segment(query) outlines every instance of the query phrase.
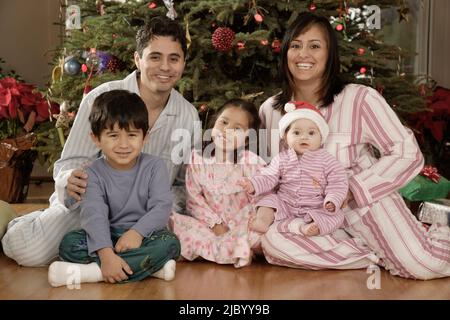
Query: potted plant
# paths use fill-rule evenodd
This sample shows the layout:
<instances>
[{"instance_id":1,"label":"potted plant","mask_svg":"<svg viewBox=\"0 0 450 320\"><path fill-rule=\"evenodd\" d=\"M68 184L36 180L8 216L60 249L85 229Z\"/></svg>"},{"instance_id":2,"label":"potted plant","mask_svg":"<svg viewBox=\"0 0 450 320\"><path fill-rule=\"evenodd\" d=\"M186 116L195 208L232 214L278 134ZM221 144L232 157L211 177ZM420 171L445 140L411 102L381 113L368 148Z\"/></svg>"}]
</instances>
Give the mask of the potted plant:
<instances>
[{"instance_id":1,"label":"potted plant","mask_svg":"<svg viewBox=\"0 0 450 320\"><path fill-rule=\"evenodd\" d=\"M42 128L51 121L54 114L60 113L58 104L48 101L42 93L38 91L34 85L25 83L19 79L21 77L3 76L0 71L0 175L1 179L0 188L0 199L11 203L24 201L27 195L29 179L37 153L35 147L38 141L36 133L42 125Z\"/></svg>"}]
</instances>

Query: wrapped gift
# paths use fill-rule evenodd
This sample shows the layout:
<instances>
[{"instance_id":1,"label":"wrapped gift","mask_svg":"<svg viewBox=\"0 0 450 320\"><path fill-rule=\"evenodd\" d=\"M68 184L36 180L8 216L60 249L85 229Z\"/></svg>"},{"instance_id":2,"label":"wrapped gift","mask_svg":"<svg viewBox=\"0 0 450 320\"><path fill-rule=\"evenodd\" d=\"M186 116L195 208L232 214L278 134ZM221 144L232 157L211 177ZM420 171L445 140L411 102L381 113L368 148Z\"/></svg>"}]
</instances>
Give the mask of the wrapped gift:
<instances>
[{"instance_id":1,"label":"wrapped gift","mask_svg":"<svg viewBox=\"0 0 450 320\"><path fill-rule=\"evenodd\" d=\"M450 181L441 175L437 183L430 178L422 175L418 175L411 181L409 183L399 190L400 194L406 199L410 201L427 201L436 199L447 198L450 191Z\"/></svg>"},{"instance_id":2,"label":"wrapped gift","mask_svg":"<svg viewBox=\"0 0 450 320\"><path fill-rule=\"evenodd\" d=\"M421 222L429 224L435 224L437 223L441 225L445 225L450 226L450 200L446 199L439 199L434 201L424 202L420 205L418 213L418 218Z\"/></svg>"}]
</instances>

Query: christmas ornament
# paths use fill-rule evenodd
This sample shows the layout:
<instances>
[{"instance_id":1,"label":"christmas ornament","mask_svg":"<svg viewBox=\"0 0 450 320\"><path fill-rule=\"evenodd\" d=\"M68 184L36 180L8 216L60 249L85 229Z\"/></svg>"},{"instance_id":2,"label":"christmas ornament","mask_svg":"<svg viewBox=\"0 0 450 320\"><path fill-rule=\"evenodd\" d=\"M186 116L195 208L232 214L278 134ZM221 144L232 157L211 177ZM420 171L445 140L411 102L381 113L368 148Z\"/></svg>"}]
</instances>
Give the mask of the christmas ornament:
<instances>
[{"instance_id":1,"label":"christmas ornament","mask_svg":"<svg viewBox=\"0 0 450 320\"><path fill-rule=\"evenodd\" d=\"M212 42L213 46L217 51L221 51L224 52L230 50L232 47L232 43L235 37L235 32L229 28L227 27L218 27L214 32L212 36Z\"/></svg>"},{"instance_id":2,"label":"christmas ornament","mask_svg":"<svg viewBox=\"0 0 450 320\"><path fill-rule=\"evenodd\" d=\"M313 3L310 3L309 8L309 10L313 12L314 11L316 11L317 7L315 3L311 2Z\"/></svg>"},{"instance_id":3,"label":"christmas ornament","mask_svg":"<svg viewBox=\"0 0 450 320\"><path fill-rule=\"evenodd\" d=\"M272 52L276 54L280 53L281 51L281 41L279 39L275 38L272 43L271 45L272 49Z\"/></svg>"},{"instance_id":4,"label":"christmas ornament","mask_svg":"<svg viewBox=\"0 0 450 320\"><path fill-rule=\"evenodd\" d=\"M157 4L153 2L152 2L148 4L148 8L153 9L155 9L157 6Z\"/></svg>"},{"instance_id":5,"label":"christmas ornament","mask_svg":"<svg viewBox=\"0 0 450 320\"><path fill-rule=\"evenodd\" d=\"M256 21L258 23L262 23L263 21L263 16L261 14L257 13L254 15L255 22Z\"/></svg>"},{"instance_id":6,"label":"christmas ornament","mask_svg":"<svg viewBox=\"0 0 450 320\"><path fill-rule=\"evenodd\" d=\"M237 42L237 48L238 50L242 50L245 49L245 43L241 41Z\"/></svg>"},{"instance_id":7,"label":"christmas ornament","mask_svg":"<svg viewBox=\"0 0 450 320\"><path fill-rule=\"evenodd\" d=\"M358 48L357 50L357 54L360 55L364 55L365 53L365 49L363 48Z\"/></svg>"},{"instance_id":8,"label":"christmas ornament","mask_svg":"<svg viewBox=\"0 0 450 320\"><path fill-rule=\"evenodd\" d=\"M398 11L399 17L399 23L401 23L404 19L404 21L409 22L409 8L403 5L396 11Z\"/></svg>"},{"instance_id":9,"label":"christmas ornament","mask_svg":"<svg viewBox=\"0 0 450 320\"><path fill-rule=\"evenodd\" d=\"M81 18L80 7L77 5L70 5L66 10L66 18L65 22L66 30L81 29Z\"/></svg>"},{"instance_id":10,"label":"christmas ornament","mask_svg":"<svg viewBox=\"0 0 450 320\"><path fill-rule=\"evenodd\" d=\"M268 40L266 39L264 39L260 41L261 45L265 46L268 45Z\"/></svg>"},{"instance_id":11,"label":"christmas ornament","mask_svg":"<svg viewBox=\"0 0 450 320\"><path fill-rule=\"evenodd\" d=\"M163 0L164 4L166 7L168 11L169 12L165 15L172 20L174 20L177 16L177 14L174 8L174 5L173 0Z\"/></svg>"},{"instance_id":12,"label":"christmas ornament","mask_svg":"<svg viewBox=\"0 0 450 320\"><path fill-rule=\"evenodd\" d=\"M200 113L201 112L205 112L207 109L208 108L206 104L202 104L199 108Z\"/></svg>"},{"instance_id":13,"label":"christmas ornament","mask_svg":"<svg viewBox=\"0 0 450 320\"><path fill-rule=\"evenodd\" d=\"M368 71L367 70L365 67L361 67L360 69L360 73L363 74L364 74Z\"/></svg>"},{"instance_id":14,"label":"christmas ornament","mask_svg":"<svg viewBox=\"0 0 450 320\"><path fill-rule=\"evenodd\" d=\"M342 24L337 24L335 28L336 30L340 32L341 31L345 28L344 27Z\"/></svg>"},{"instance_id":15,"label":"christmas ornament","mask_svg":"<svg viewBox=\"0 0 450 320\"><path fill-rule=\"evenodd\" d=\"M88 69L87 65L83 63L81 67L81 71L84 73L85 73L89 70Z\"/></svg>"},{"instance_id":16,"label":"christmas ornament","mask_svg":"<svg viewBox=\"0 0 450 320\"><path fill-rule=\"evenodd\" d=\"M109 61L107 65L107 69L112 72L121 71L125 69L125 63L116 57L114 55Z\"/></svg>"},{"instance_id":17,"label":"christmas ornament","mask_svg":"<svg viewBox=\"0 0 450 320\"><path fill-rule=\"evenodd\" d=\"M70 75L75 75L79 73L81 68L81 64L74 58L73 57L70 57L65 61L64 66L64 72Z\"/></svg>"},{"instance_id":18,"label":"christmas ornament","mask_svg":"<svg viewBox=\"0 0 450 320\"><path fill-rule=\"evenodd\" d=\"M95 69L99 66L100 60L98 56L95 48L92 48L86 59L86 65L91 69Z\"/></svg>"},{"instance_id":19,"label":"christmas ornament","mask_svg":"<svg viewBox=\"0 0 450 320\"><path fill-rule=\"evenodd\" d=\"M102 72L107 69L108 65L112 58L112 54L111 56L109 53L102 51L97 51L97 56L99 60L98 71L98 72Z\"/></svg>"}]
</instances>

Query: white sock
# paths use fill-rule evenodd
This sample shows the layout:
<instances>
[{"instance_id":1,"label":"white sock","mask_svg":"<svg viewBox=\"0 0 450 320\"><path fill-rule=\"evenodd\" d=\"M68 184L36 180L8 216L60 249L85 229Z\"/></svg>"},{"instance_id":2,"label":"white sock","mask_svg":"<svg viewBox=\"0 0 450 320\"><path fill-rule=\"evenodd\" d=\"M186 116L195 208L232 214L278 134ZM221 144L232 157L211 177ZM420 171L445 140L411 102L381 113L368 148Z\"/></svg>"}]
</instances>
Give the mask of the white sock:
<instances>
[{"instance_id":1,"label":"white sock","mask_svg":"<svg viewBox=\"0 0 450 320\"><path fill-rule=\"evenodd\" d=\"M172 259L168 261L167 261L163 267L152 275L154 277L168 281L169 281L173 280L175 276L176 266L176 261Z\"/></svg>"},{"instance_id":2,"label":"white sock","mask_svg":"<svg viewBox=\"0 0 450 320\"><path fill-rule=\"evenodd\" d=\"M67 285L67 286L74 285L79 285L80 283L97 282L103 281L101 269L97 263L93 262L89 264L82 264L59 261L55 261L49 266L48 275L48 280L51 286L56 287Z\"/></svg>"}]
</instances>

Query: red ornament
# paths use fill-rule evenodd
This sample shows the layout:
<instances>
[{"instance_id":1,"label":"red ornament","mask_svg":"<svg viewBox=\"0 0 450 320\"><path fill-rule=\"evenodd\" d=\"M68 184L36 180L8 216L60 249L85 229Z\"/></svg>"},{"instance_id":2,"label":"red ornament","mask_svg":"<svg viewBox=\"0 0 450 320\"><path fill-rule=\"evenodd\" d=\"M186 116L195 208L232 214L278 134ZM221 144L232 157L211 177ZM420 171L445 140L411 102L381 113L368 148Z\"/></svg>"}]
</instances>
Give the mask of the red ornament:
<instances>
[{"instance_id":1,"label":"red ornament","mask_svg":"<svg viewBox=\"0 0 450 320\"><path fill-rule=\"evenodd\" d=\"M336 25L335 29L340 32L341 31L345 28L344 27L342 24L337 24L339 25Z\"/></svg>"},{"instance_id":2,"label":"red ornament","mask_svg":"<svg viewBox=\"0 0 450 320\"><path fill-rule=\"evenodd\" d=\"M201 112L205 112L207 109L208 108L206 104L202 104L199 108L200 113Z\"/></svg>"},{"instance_id":3,"label":"red ornament","mask_svg":"<svg viewBox=\"0 0 450 320\"><path fill-rule=\"evenodd\" d=\"M367 70L365 67L361 67L360 69L360 73L363 74L364 74L368 71Z\"/></svg>"},{"instance_id":4,"label":"red ornament","mask_svg":"<svg viewBox=\"0 0 450 320\"><path fill-rule=\"evenodd\" d=\"M119 70L120 71L124 70L126 67L125 63L116 57L114 55L109 61L107 65L107 69L113 73Z\"/></svg>"},{"instance_id":5,"label":"red ornament","mask_svg":"<svg viewBox=\"0 0 450 320\"><path fill-rule=\"evenodd\" d=\"M365 53L365 49L363 48L358 48L357 50L357 54L360 55L364 55Z\"/></svg>"},{"instance_id":6,"label":"red ornament","mask_svg":"<svg viewBox=\"0 0 450 320\"><path fill-rule=\"evenodd\" d=\"M279 39L275 38L272 43L271 45L272 49L272 52L276 54L280 53L281 51L281 41Z\"/></svg>"},{"instance_id":7,"label":"red ornament","mask_svg":"<svg viewBox=\"0 0 450 320\"><path fill-rule=\"evenodd\" d=\"M116 34L112 34L112 38L115 39L119 36Z\"/></svg>"},{"instance_id":8,"label":"red ornament","mask_svg":"<svg viewBox=\"0 0 450 320\"><path fill-rule=\"evenodd\" d=\"M155 9L157 6L157 4L153 2L152 2L148 4L148 8L153 9Z\"/></svg>"},{"instance_id":9,"label":"red ornament","mask_svg":"<svg viewBox=\"0 0 450 320\"><path fill-rule=\"evenodd\" d=\"M266 39L264 39L260 41L261 45L265 46L268 45L268 40Z\"/></svg>"},{"instance_id":10,"label":"red ornament","mask_svg":"<svg viewBox=\"0 0 450 320\"><path fill-rule=\"evenodd\" d=\"M257 13L254 15L255 22L256 21L258 23L262 23L263 21L263 16L261 14Z\"/></svg>"},{"instance_id":11,"label":"red ornament","mask_svg":"<svg viewBox=\"0 0 450 320\"><path fill-rule=\"evenodd\" d=\"M312 2L309 6L309 10L311 11L315 11L317 8L316 4Z\"/></svg>"},{"instance_id":12,"label":"red ornament","mask_svg":"<svg viewBox=\"0 0 450 320\"><path fill-rule=\"evenodd\" d=\"M231 29L227 27L218 27L214 32L212 36L212 44L214 48L218 51L225 52L231 49L235 36L235 32Z\"/></svg>"},{"instance_id":13,"label":"red ornament","mask_svg":"<svg viewBox=\"0 0 450 320\"><path fill-rule=\"evenodd\" d=\"M245 49L245 43L241 41L237 42L237 48L238 50L242 50Z\"/></svg>"},{"instance_id":14,"label":"red ornament","mask_svg":"<svg viewBox=\"0 0 450 320\"><path fill-rule=\"evenodd\" d=\"M83 63L81 67L82 72L85 73L89 70L88 69L87 65Z\"/></svg>"}]
</instances>

